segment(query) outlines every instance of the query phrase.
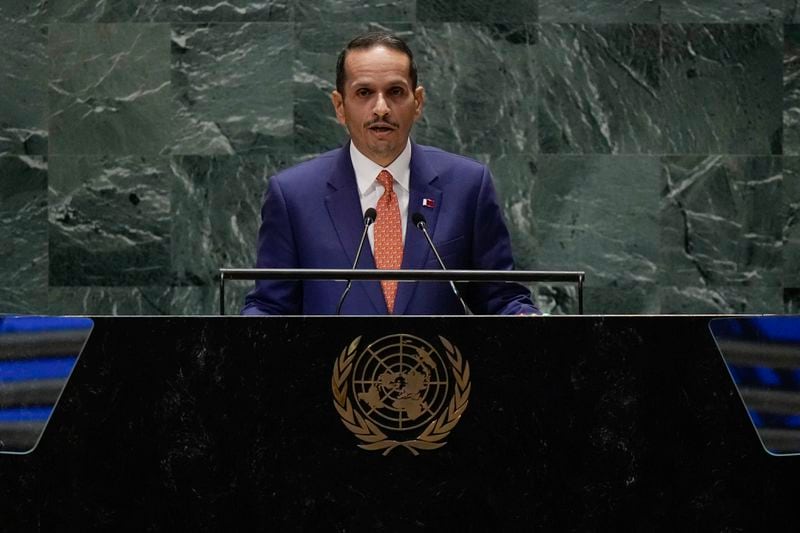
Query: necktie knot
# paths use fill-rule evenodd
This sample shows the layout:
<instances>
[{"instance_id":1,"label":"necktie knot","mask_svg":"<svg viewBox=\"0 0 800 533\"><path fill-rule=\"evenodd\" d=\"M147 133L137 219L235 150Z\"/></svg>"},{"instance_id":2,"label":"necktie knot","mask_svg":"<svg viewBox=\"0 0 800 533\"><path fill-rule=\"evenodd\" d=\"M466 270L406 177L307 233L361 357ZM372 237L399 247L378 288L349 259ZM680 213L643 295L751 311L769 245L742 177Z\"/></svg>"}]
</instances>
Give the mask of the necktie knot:
<instances>
[{"instance_id":1,"label":"necktie knot","mask_svg":"<svg viewBox=\"0 0 800 533\"><path fill-rule=\"evenodd\" d=\"M391 193L393 190L393 177L391 173L386 170L382 170L379 174L376 179L384 188L386 193Z\"/></svg>"}]
</instances>

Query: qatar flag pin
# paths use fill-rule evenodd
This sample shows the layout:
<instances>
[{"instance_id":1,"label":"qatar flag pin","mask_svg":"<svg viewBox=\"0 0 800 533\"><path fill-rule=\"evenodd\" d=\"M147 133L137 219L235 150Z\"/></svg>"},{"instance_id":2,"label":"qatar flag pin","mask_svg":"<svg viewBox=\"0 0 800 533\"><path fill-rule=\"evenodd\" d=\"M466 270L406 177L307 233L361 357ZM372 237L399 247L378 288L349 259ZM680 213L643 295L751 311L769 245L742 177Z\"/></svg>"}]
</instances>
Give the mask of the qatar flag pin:
<instances>
[{"instance_id":1,"label":"qatar flag pin","mask_svg":"<svg viewBox=\"0 0 800 533\"><path fill-rule=\"evenodd\" d=\"M424 198L422 201L422 206L428 208L435 208L435 200L430 198Z\"/></svg>"}]
</instances>

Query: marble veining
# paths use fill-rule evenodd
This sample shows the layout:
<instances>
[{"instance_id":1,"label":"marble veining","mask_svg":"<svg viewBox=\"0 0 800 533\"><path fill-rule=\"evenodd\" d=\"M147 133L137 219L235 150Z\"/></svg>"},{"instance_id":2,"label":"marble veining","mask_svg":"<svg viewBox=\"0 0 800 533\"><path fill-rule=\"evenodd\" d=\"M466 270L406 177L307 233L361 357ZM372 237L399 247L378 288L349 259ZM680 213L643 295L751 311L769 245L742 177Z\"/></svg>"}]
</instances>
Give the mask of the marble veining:
<instances>
[{"instance_id":1,"label":"marble veining","mask_svg":"<svg viewBox=\"0 0 800 533\"><path fill-rule=\"evenodd\" d=\"M784 234L789 218L789 207L784 191L784 180L780 159L769 157L694 156L664 158L665 189L660 218L662 245L661 249L665 263L670 265L664 272L664 285L700 287L738 286L759 287L780 286L782 275L782 252L785 238Z\"/></svg>"},{"instance_id":2,"label":"marble veining","mask_svg":"<svg viewBox=\"0 0 800 533\"><path fill-rule=\"evenodd\" d=\"M48 247L47 202L48 164L44 156L0 156L0 229L0 256L0 286L10 291L19 291L23 294L48 285ZM18 300L15 304L24 307L26 303Z\"/></svg>"},{"instance_id":3,"label":"marble veining","mask_svg":"<svg viewBox=\"0 0 800 533\"><path fill-rule=\"evenodd\" d=\"M792 24L784 26L783 85L783 134L784 154L800 155L800 25Z\"/></svg>"},{"instance_id":4,"label":"marble veining","mask_svg":"<svg viewBox=\"0 0 800 533\"><path fill-rule=\"evenodd\" d=\"M782 241L783 245L783 285L795 289L800 288L800 157L783 157L783 192L786 209L782 227L783 233Z\"/></svg>"},{"instance_id":5,"label":"marble veining","mask_svg":"<svg viewBox=\"0 0 800 533\"><path fill-rule=\"evenodd\" d=\"M783 18L783 0L739 0L731 1L717 0L709 2L708 0L660 0L662 22L700 23L759 22L780 22Z\"/></svg>"},{"instance_id":6,"label":"marble veining","mask_svg":"<svg viewBox=\"0 0 800 533\"><path fill-rule=\"evenodd\" d=\"M172 159L171 171L176 183L172 192L172 228L171 265L175 283L179 285L215 285L219 269L223 267L249 267L255 265L255 243L261 219L260 211L268 177L288 164L286 158L250 155L210 157L189 156Z\"/></svg>"},{"instance_id":7,"label":"marble veining","mask_svg":"<svg viewBox=\"0 0 800 533\"><path fill-rule=\"evenodd\" d=\"M624 23L628 22L645 23L657 23L660 19L661 2L657 0L539 0L539 21L546 22L595 23Z\"/></svg>"},{"instance_id":8,"label":"marble veining","mask_svg":"<svg viewBox=\"0 0 800 533\"><path fill-rule=\"evenodd\" d=\"M403 36L415 51L428 104L412 138L487 162L491 167L520 268L587 270L586 311L596 313L788 311L797 308L800 273L798 162L800 148L798 0L511 0L493 3L475 0L142 0L35 0L0 4L0 178L0 239L5 257L0 266L0 312L215 313L217 308L216 271L221 266L252 266L261 199L268 178L284 167L341 145L348 137L333 115L330 99L338 50L355 35L369 29L387 29ZM539 286L536 294L554 314L574 312L577 304L570 286ZM231 285L225 307L232 312L249 284Z\"/></svg>"},{"instance_id":9,"label":"marble veining","mask_svg":"<svg viewBox=\"0 0 800 533\"><path fill-rule=\"evenodd\" d=\"M424 22L448 22L513 23L536 22L538 18L539 2L527 0L507 0L500 2L486 2L482 0L417 0L416 5L418 20Z\"/></svg>"},{"instance_id":10,"label":"marble veining","mask_svg":"<svg viewBox=\"0 0 800 533\"><path fill-rule=\"evenodd\" d=\"M419 51L417 60L421 74L420 79L428 94L425 110L416 128L416 141L459 153L537 153L536 107L537 87L534 51L537 39L535 26L526 24L500 25L425 24L417 27L415 43Z\"/></svg>"},{"instance_id":11,"label":"marble veining","mask_svg":"<svg viewBox=\"0 0 800 533\"><path fill-rule=\"evenodd\" d=\"M0 71L2 75L0 105L0 154L10 153L15 154L46 155L48 146L47 115L47 28L0 21L0 44L4 50L0 57Z\"/></svg>"},{"instance_id":12,"label":"marble veining","mask_svg":"<svg viewBox=\"0 0 800 533\"><path fill-rule=\"evenodd\" d=\"M292 147L293 114L292 99L292 58L293 26L285 23L244 23L246 24L174 25L172 32L172 89L179 110L173 153L186 154L229 154Z\"/></svg>"},{"instance_id":13,"label":"marble veining","mask_svg":"<svg viewBox=\"0 0 800 533\"><path fill-rule=\"evenodd\" d=\"M299 22L324 23L338 22L348 23L364 21L389 21L398 22L405 21L412 22L414 18L418 0L294 0L295 20Z\"/></svg>"},{"instance_id":14,"label":"marble veining","mask_svg":"<svg viewBox=\"0 0 800 533\"><path fill-rule=\"evenodd\" d=\"M539 136L542 150L549 153L754 153L781 154L780 84L781 72L780 56L781 28L773 25L543 25L541 29L541 88Z\"/></svg>"},{"instance_id":15,"label":"marble veining","mask_svg":"<svg viewBox=\"0 0 800 533\"><path fill-rule=\"evenodd\" d=\"M159 158L128 157L124 158L53 156L50 161L49 186L49 257L51 286L117 286L166 283L169 279L170 253L170 193L172 182L166 160Z\"/></svg>"},{"instance_id":16,"label":"marble veining","mask_svg":"<svg viewBox=\"0 0 800 533\"><path fill-rule=\"evenodd\" d=\"M50 71L49 96L50 154L155 154L166 151L173 137L171 114L169 44L169 26L165 24L99 24L93 25L55 24L50 26L49 39Z\"/></svg>"}]
</instances>

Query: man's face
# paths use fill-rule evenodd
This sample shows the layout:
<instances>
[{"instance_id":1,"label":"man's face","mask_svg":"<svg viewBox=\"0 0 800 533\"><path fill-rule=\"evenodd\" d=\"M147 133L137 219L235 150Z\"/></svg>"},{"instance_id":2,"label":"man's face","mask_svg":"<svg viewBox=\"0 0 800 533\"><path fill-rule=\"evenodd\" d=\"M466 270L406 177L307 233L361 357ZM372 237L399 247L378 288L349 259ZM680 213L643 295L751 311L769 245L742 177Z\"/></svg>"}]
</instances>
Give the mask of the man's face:
<instances>
[{"instance_id":1,"label":"man's face","mask_svg":"<svg viewBox=\"0 0 800 533\"><path fill-rule=\"evenodd\" d=\"M353 143L360 152L379 165L388 166L405 148L411 127L421 114L424 101L424 91L422 87L413 88L409 74L410 60L403 52L380 46L370 48L352 50L346 55L344 94L334 91L332 97L338 121L348 129Z\"/></svg>"}]
</instances>

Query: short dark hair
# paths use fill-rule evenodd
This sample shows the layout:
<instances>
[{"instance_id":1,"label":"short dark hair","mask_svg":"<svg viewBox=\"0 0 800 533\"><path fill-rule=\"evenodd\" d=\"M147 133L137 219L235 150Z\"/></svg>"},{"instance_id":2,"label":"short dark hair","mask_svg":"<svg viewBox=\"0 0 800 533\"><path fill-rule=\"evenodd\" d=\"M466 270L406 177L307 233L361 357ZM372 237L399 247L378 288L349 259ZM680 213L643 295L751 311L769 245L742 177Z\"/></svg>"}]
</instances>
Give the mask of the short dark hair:
<instances>
[{"instance_id":1,"label":"short dark hair","mask_svg":"<svg viewBox=\"0 0 800 533\"><path fill-rule=\"evenodd\" d=\"M417 67L411 50L405 41L394 35L387 32L379 31L373 31L358 36L349 42L346 46L340 53L337 60L336 73L336 88L338 92L344 96L344 86L346 77L345 68L345 62L348 52L355 49L369 49L378 46L383 46L403 53L408 56L410 64L409 69L409 74L412 84L412 89L416 89L418 82Z\"/></svg>"}]
</instances>

